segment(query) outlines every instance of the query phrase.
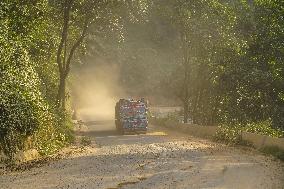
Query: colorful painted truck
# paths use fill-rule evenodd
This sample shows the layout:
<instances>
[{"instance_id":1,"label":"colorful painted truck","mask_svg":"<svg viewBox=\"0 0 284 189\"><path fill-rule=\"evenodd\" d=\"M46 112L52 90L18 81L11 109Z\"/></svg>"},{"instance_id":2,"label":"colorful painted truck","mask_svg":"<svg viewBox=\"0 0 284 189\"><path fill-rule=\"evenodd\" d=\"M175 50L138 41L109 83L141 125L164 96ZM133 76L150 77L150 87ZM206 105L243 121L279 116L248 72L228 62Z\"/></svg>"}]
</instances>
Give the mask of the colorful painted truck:
<instances>
[{"instance_id":1,"label":"colorful painted truck","mask_svg":"<svg viewBox=\"0 0 284 189\"><path fill-rule=\"evenodd\" d=\"M115 110L115 121L116 129L120 132L124 134L127 133L144 133L144 135L147 131L148 124L147 111L147 104L144 99L137 100L129 99L121 99L116 103Z\"/></svg>"}]
</instances>

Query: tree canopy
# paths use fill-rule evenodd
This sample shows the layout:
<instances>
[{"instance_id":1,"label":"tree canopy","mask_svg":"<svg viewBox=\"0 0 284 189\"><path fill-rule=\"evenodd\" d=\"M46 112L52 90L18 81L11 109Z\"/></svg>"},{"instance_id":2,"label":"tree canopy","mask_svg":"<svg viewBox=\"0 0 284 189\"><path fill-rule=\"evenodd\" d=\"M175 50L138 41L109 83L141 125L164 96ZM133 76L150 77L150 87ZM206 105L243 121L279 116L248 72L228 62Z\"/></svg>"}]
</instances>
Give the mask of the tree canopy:
<instances>
[{"instance_id":1,"label":"tree canopy","mask_svg":"<svg viewBox=\"0 0 284 189\"><path fill-rule=\"evenodd\" d=\"M183 106L184 121L191 119L194 123L207 125L234 124L248 125L265 123L270 127L284 129L284 51L283 47L284 31L283 2L279 0L231 1L211 0L190 1L178 0L135 0L131 1L117 0L64 0L60 1L42 0L27 1L17 0L2 0L0 6L0 149L11 155L18 150L28 148L25 141L32 140L34 146L44 154L53 152L71 141L69 108L67 95L69 89L68 78L71 69L86 65L87 60L98 57L108 59L119 66L119 86L129 94L135 96L155 97L157 99L165 98Z\"/></svg>"}]
</instances>

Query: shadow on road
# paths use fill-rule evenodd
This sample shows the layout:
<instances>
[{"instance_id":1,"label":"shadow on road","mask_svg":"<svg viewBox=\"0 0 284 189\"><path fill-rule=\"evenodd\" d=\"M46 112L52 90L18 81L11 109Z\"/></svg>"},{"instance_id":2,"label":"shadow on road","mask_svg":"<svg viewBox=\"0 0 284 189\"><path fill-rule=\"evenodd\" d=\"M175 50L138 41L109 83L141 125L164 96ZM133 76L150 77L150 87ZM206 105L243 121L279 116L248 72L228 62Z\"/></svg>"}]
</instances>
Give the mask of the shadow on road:
<instances>
[{"instance_id":1,"label":"shadow on road","mask_svg":"<svg viewBox=\"0 0 284 189\"><path fill-rule=\"evenodd\" d=\"M116 136L122 135L122 134L115 130L103 130L99 131L80 131L79 134L80 135L92 137L101 137Z\"/></svg>"},{"instance_id":2,"label":"shadow on road","mask_svg":"<svg viewBox=\"0 0 284 189\"><path fill-rule=\"evenodd\" d=\"M115 127L114 120L97 120L93 121L85 121L84 124L87 128L80 129L80 130L76 132L76 135L82 136L95 137L99 137L116 136L121 135L116 129Z\"/></svg>"},{"instance_id":3,"label":"shadow on road","mask_svg":"<svg viewBox=\"0 0 284 189\"><path fill-rule=\"evenodd\" d=\"M85 121L84 124L88 126L101 125L109 125L114 124L114 120L94 120L96 121L92 120L94 121Z\"/></svg>"},{"instance_id":4,"label":"shadow on road","mask_svg":"<svg viewBox=\"0 0 284 189\"><path fill-rule=\"evenodd\" d=\"M77 136L85 136L89 137L101 146L107 146L126 145L130 145L137 144L142 145L160 142L162 141L164 142L168 140L168 139L164 137L160 137L166 135L165 133L155 131L152 126L149 126L147 134L138 134L134 133L125 135L123 135L119 132L116 130L114 120L97 120L95 121L87 121L83 123L88 127L84 130L78 131L76 133Z\"/></svg>"}]
</instances>

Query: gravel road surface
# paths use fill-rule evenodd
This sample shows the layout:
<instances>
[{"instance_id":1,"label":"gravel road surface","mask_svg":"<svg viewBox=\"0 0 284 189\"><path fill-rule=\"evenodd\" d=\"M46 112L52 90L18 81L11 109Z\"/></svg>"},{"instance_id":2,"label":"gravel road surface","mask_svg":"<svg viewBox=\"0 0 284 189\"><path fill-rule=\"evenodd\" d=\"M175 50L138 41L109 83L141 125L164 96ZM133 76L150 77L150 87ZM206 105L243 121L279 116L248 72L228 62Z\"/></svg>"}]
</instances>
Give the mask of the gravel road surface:
<instances>
[{"instance_id":1,"label":"gravel road surface","mask_svg":"<svg viewBox=\"0 0 284 189\"><path fill-rule=\"evenodd\" d=\"M98 122L92 121L86 123L87 127L83 127L77 133L78 139L81 136L87 136L91 138L91 143L88 147L83 147L78 143L60 152L62 159L49 161L22 171L12 172L6 172L0 176L0 188L6 189L69 188L83 188L122 189L130 188L159 189L170 189L211 188L270 189L284 188L284 167L283 163L270 157L266 157L251 149L231 147L206 140L196 138L177 132L154 126L150 126L149 132L145 135L121 135L115 131L115 127L113 121L102 121Z\"/></svg>"}]
</instances>

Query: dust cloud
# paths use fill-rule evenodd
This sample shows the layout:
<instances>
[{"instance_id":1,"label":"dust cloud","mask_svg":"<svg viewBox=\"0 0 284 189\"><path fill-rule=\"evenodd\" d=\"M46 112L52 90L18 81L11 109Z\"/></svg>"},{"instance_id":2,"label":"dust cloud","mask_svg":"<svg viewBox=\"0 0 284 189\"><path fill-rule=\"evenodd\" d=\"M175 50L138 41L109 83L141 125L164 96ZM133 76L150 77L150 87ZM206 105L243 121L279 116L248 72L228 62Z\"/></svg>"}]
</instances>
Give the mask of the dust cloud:
<instances>
[{"instance_id":1,"label":"dust cloud","mask_svg":"<svg viewBox=\"0 0 284 189\"><path fill-rule=\"evenodd\" d=\"M80 119L85 121L110 120L114 120L114 114L115 104L120 97L125 95L123 95L123 91L118 83L120 71L118 65L114 64L107 63L102 60L93 64L89 63L81 68L75 70L76 74L76 79L75 77L71 89L72 102L73 109L75 109L77 115L77 119Z\"/></svg>"}]
</instances>

